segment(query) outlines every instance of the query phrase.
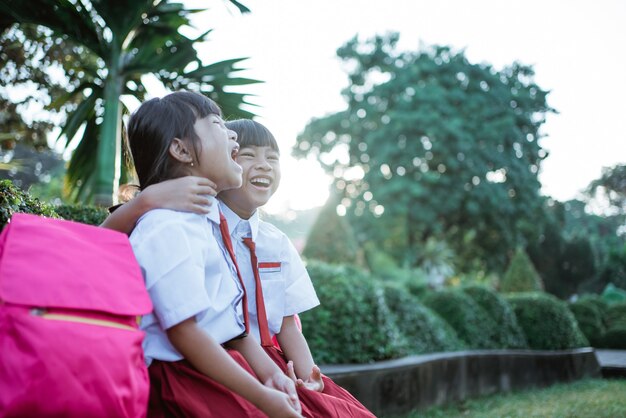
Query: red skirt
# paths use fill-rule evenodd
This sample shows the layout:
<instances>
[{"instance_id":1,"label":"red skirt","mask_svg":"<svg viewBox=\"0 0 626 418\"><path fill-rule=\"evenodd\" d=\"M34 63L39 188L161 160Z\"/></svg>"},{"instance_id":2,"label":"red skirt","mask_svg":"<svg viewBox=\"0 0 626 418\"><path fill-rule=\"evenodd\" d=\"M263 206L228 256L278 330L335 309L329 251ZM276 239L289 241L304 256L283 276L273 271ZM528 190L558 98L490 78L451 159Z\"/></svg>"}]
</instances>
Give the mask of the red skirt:
<instances>
[{"instance_id":1,"label":"red skirt","mask_svg":"<svg viewBox=\"0 0 626 418\"><path fill-rule=\"evenodd\" d=\"M375 416L347 391L338 385L326 376L322 375L324 385L324 389L322 393L303 388L298 388L297 391L302 408L302 416L309 418L375 418ZM287 367L287 361L282 352L274 347L264 347L268 355L278 366L282 370L286 373Z\"/></svg>"},{"instance_id":2,"label":"red skirt","mask_svg":"<svg viewBox=\"0 0 626 418\"><path fill-rule=\"evenodd\" d=\"M187 418L196 417L219 418L245 418L249 417L258 418L263 418L267 416L250 402L198 371L186 360L174 362L163 362L156 360L149 366L150 390L148 413L148 418ZM230 356L247 371L254 376L253 372L245 359L237 351L227 350Z\"/></svg>"}]
</instances>

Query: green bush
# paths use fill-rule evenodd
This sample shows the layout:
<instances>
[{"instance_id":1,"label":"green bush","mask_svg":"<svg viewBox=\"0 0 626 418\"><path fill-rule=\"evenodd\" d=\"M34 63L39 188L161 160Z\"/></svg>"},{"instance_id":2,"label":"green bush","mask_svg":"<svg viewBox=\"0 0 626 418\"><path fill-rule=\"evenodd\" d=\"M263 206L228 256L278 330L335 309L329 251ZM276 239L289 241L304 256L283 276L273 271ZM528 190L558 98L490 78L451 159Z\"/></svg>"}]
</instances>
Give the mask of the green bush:
<instances>
[{"instance_id":1,"label":"green bush","mask_svg":"<svg viewBox=\"0 0 626 418\"><path fill-rule=\"evenodd\" d=\"M55 218L60 218L52 206L32 197L27 193L14 186L10 180L0 180L0 229L3 229L6 224L14 213L26 213Z\"/></svg>"},{"instance_id":2,"label":"green bush","mask_svg":"<svg viewBox=\"0 0 626 418\"><path fill-rule=\"evenodd\" d=\"M396 284L385 284L384 289L386 302L389 307L399 329L408 343L408 353L415 354L460 350L465 348L465 344L459 339L454 329L437 314L419 302L418 298L410 293L403 286Z\"/></svg>"},{"instance_id":3,"label":"green bush","mask_svg":"<svg viewBox=\"0 0 626 418\"><path fill-rule=\"evenodd\" d=\"M608 329L623 326L621 327L626 327L626 301L621 303L617 303L609 306L605 313L605 320Z\"/></svg>"},{"instance_id":4,"label":"green bush","mask_svg":"<svg viewBox=\"0 0 626 418\"><path fill-rule=\"evenodd\" d=\"M398 357L405 354L406 341L401 335L385 302L382 287L364 272L353 267L341 265L331 265L317 261L310 261L307 267L322 305L301 315L303 330L315 359L319 363L364 363Z\"/></svg>"},{"instance_id":5,"label":"green bush","mask_svg":"<svg viewBox=\"0 0 626 418\"><path fill-rule=\"evenodd\" d=\"M555 350L588 346L588 341L580 330L573 314L567 307L566 303L549 294L538 292L529 292L509 295L507 299L513 308L519 323L525 334L529 347L535 349Z\"/></svg>"},{"instance_id":6,"label":"green bush","mask_svg":"<svg viewBox=\"0 0 626 418\"><path fill-rule=\"evenodd\" d=\"M618 327L609 329L604 335L602 342L602 348L619 349L626 349L626 327Z\"/></svg>"},{"instance_id":7,"label":"green bush","mask_svg":"<svg viewBox=\"0 0 626 418\"><path fill-rule=\"evenodd\" d=\"M607 326L607 330L602 341L602 347L616 349L626 349L626 302L618 302L613 304L609 305L605 313L605 321Z\"/></svg>"},{"instance_id":8,"label":"green bush","mask_svg":"<svg viewBox=\"0 0 626 418\"><path fill-rule=\"evenodd\" d=\"M87 224L98 226L105 220L108 215L108 210L102 207L73 205L62 205L55 207L55 212L64 219Z\"/></svg>"},{"instance_id":9,"label":"green bush","mask_svg":"<svg viewBox=\"0 0 626 418\"><path fill-rule=\"evenodd\" d=\"M318 216L307 239L303 254L308 259L314 259L330 263L343 264L341 263L353 264L357 264L359 255L358 246L351 227L345 218L338 215L336 211L336 204L333 204L334 200L330 199L328 203L323 207Z\"/></svg>"},{"instance_id":10,"label":"green bush","mask_svg":"<svg viewBox=\"0 0 626 418\"><path fill-rule=\"evenodd\" d=\"M583 303L593 305L597 309L600 314L603 326L606 327L605 317L606 315L606 311L609 305L600 295L596 294L584 294L575 302L579 303Z\"/></svg>"},{"instance_id":11,"label":"green bush","mask_svg":"<svg viewBox=\"0 0 626 418\"><path fill-rule=\"evenodd\" d=\"M505 274L500 284L500 290L503 292L518 292L539 291L544 289L543 283L532 262L524 250L518 249L513 257Z\"/></svg>"},{"instance_id":12,"label":"green bush","mask_svg":"<svg viewBox=\"0 0 626 418\"><path fill-rule=\"evenodd\" d=\"M595 347L601 347L603 343L602 341L606 330L603 318L603 312L596 301L589 298L584 299L582 298L568 305L574 315L578 323L580 329L587 338L591 345Z\"/></svg>"},{"instance_id":13,"label":"green bush","mask_svg":"<svg viewBox=\"0 0 626 418\"><path fill-rule=\"evenodd\" d=\"M505 298L494 290L485 286L471 285L463 288L464 292L483 308L495 323L498 331L494 337L496 344L502 348L527 348L528 346L523 332L517 321L515 314Z\"/></svg>"},{"instance_id":14,"label":"green bush","mask_svg":"<svg viewBox=\"0 0 626 418\"><path fill-rule=\"evenodd\" d=\"M496 323L476 302L466 294L459 290L446 290L448 289L427 294L423 299L423 303L428 307L436 312L446 321L450 324L460 338L466 343L469 348L478 349L484 349L499 348L495 338L498 332Z\"/></svg>"},{"instance_id":15,"label":"green bush","mask_svg":"<svg viewBox=\"0 0 626 418\"><path fill-rule=\"evenodd\" d=\"M626 291L615 286L610 282L605 288L602 293L601 298L609 304L617 303L626 302Z\"/></svg>"}]
</instances>

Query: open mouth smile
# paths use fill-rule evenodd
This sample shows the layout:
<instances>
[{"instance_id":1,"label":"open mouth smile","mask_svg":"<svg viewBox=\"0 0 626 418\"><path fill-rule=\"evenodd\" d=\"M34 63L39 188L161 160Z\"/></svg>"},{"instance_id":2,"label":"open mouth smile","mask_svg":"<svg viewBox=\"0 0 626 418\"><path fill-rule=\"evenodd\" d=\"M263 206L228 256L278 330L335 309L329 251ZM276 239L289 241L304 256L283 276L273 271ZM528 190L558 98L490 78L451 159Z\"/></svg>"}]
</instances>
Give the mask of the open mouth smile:
<instances>
[{"instance_id":1,"label":"open mouth smile","mask_svg":"<svg viewBox=\"0 0 626 418\"><path fill-rule=\"evenodd\" d=\"M255 186L257 187L264 188L268 188L270 187L272 182L270 178L264 177L254 177L250 179L250 183Z\"/></svg>"}]
</instances>

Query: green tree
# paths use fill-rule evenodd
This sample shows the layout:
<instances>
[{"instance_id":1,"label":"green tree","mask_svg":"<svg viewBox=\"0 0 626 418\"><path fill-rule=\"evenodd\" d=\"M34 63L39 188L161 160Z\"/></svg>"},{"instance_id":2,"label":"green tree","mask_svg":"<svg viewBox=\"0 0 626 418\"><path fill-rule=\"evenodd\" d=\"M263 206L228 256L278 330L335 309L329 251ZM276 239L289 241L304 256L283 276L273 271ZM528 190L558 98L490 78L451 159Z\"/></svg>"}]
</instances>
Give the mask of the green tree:
<instances>
[{"instance_id":1,"label":"green tree","mask_svg":"<svg viewBox=\"0 0 626 418\"><path fill-rule=\"evenodd\" d=\"M201 92L216 100L228 116L250 117L251 113L241 108L246 95L227 91L228 87L250 84L257 81L233 76L241 59L232 59L204 66L199 58L193 44L205 40L210 30L192 39L180 31L189 25L189 14L201 10L190 10L180 3L170 1L120 0L62 0L0 0L0 29L3 33L2 68L0 72L3 87L24 82L33 83L39 97L49 91L47 108L67 115L62 126L60 137L64 138L66 147L72 146L75 136L78 144L69 163L66 180L73 187L74 197L106 205L110 204L121 176L121 117L124 104L119 99L127 94L143 101L146 89L142 75L152 74L169 89L185 89ZM242 12L249 11L240 2L229 0ZM41 132L44 127L29 126L29 131ZM51 69L61 73L62 82L58 80Z\"/></svg>"},{"instance_id":2,"label":"green tree","mask_svg":"<svg viewBox=\"0 0 626 418\"><path fill-rule=\"evenodd\" d=\"M532 262L523 249L517 249L503 278L500 284L500 290L504 292L520 292L539 291L544 289L543 283Z\"/></svg>"},{"instance_id":3,"label":"green tree","mask_svg":"<svg viewBox=\"0 0 626 418\"><path fill-rule=\"evenodd\" d=\"M348 105L346 110L310 121L298 139L293 153L299 157L315 155L326 170L334 176L336 189L344 195L358 238L372 230L374 220L394 243L394 253L405 264L417 265L418 245L431 236L446 240L466 264L477 259L486 261L489 267L502 271L506 265L507 253L535 231L535 217L541 215L542 199L539 194L540 185L537 176L542 159L548 155L539 144L540 132L546 113L552 111L546 103L547 92L535 84L533 68L516 63L499 71L487 64L472 64L462 52L456 52L446 47L432 46L413 53L396 51L397 33L363 42L353 39L338 50L339 57L349 65L349 86L342 92Z\"/></svg>"},{"instance_id":4,"label":"green tree","mask_svg":"<svg viewBox=\"0 0 626 418\"><path fill-rule=\"evenodd\" d=\"M626 214L626 164L618 164L613 167L603 168L601 177L590 184L587 190L587 194L593 198L602 195L606 198L611 206L617 213Z\"/></svg>"},{"instance_id":5,"label":"green tree","mask_svg":"<svg viewBox=\"0 0 626 418\"><path fill-rule=\"evenodd\" d=\"M322 209L312 227L302 254L307 258L319 260L329 263L338 264L358 264L358 247L351 228L345 218L338 215L336 211L337 204L332 197Z\"/></svg>"}]
</instances>

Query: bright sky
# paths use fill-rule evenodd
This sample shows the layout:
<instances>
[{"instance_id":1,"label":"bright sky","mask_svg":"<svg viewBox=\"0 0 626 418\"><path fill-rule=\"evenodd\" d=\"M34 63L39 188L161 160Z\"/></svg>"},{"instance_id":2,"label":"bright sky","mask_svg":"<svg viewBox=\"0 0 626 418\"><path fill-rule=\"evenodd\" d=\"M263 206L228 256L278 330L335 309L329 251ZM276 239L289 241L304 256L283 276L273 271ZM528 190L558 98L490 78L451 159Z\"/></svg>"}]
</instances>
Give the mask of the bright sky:
<instances>
[{"instance_id":1,"label":"bright sky","mask_svg":"<svg viewBox=\"0 0 626 418\"><path fill-rule=\"evenodd\" d=\"M346 106L339 92L347 85L347 78L335 50L357 33L363 38L396 30L401 34L399 46L405 50L417 50L420 43L448 45L465 51L470 61L491 63L498 69L515 61L534 65L538 86L551 91L547 102L560 113L550 117L544 127L543 146L551 153L544 162L540 176L544 193L560 200L573 198L594 179L600 176L602 167L626 162L626 0L581 1L577 0L528 0L515 2L492 0L445 0L433 1L411 0L320 0L307 2L290 0L242 0L253 12L243 17L219 1L211 2L212 9L195 20L200 30L214 29L207 43L199 48L206 63L234 57L250 57L245 75L265 81L264 85L239 87L237 91L254 92L259 118L276 136L282 151L283 180L281 187L266 209L273 213L324 205L330 181L315 161L299 161L290 156L297 135L311 118L342 110ZM206 7L207 1L186 1L191 6Z\"/></svg>"}]
</instances>

